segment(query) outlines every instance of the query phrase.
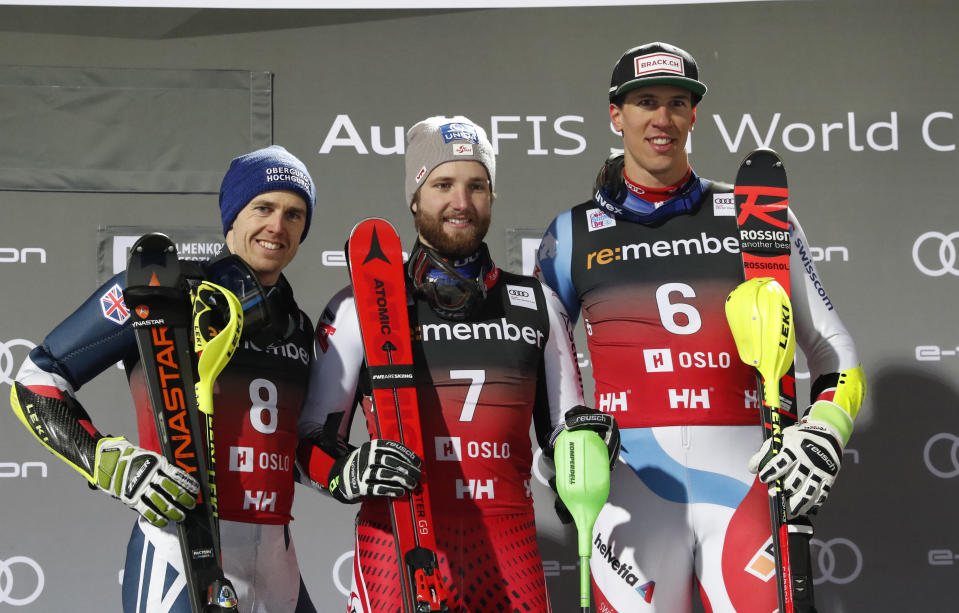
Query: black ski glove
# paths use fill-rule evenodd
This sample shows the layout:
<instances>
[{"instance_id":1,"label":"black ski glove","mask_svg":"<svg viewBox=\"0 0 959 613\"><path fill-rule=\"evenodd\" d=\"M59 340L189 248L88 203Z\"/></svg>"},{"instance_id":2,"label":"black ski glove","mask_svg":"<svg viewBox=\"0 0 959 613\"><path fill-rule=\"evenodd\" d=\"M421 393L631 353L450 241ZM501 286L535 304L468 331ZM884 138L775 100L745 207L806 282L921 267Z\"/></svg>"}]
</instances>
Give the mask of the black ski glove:
<instances>
[{"instance_id":1,"label":"black ski glove","mask_svg":"<svg viewBox=\"0 0 959 613\"><path fill-rule=\"evenodd\" d=\"M584 406L578 405L566 412L564 421L555 427L549 438L547 452L551 458L556 440L560 433L565 430L572 431L586 429L596 431L606 444L610 461L610 469L613 469L618 458L620 449L620 436L615 419L611 415Z\"/></svg>"},{"instance_id":2,"label":"black ski glove","mask_svg":"<svg viewBox=\"0 0 959 613\"><path fill-rule=\"evenodd\" d=\"M373 439L337 459L331 468L329 475L329 491L334 498L345 503L357 502L361 497L374 496L399 497L415 488L421 476L421 461L412 450L396 441L381 439Z\"/></svg>"}]
</instances>

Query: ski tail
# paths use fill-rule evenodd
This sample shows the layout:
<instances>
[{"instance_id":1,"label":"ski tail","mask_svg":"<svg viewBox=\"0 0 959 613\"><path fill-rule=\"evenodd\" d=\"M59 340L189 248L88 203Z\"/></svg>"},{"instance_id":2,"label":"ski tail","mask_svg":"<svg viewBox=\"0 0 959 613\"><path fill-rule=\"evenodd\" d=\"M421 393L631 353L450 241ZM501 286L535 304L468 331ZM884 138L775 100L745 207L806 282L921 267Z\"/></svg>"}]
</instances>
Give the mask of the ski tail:
<instances>
[{"instance_id":1,"label":"ski tail","mask_svg":"<svg viewBox=\"0 0 959 613\"><path fill-rule=\"evenodd\" d=\"M759 386L763 400L760 413L764 439L770 439L771 454L780 453L782 446L782 428L796 422L793 356L795 343L789 296L790 286L789 264L791 245L788 211L788 186L785 168L778 154L770 149L757 149L746 156L738 170L734 192L745 281L726 300L727 315L742 360L757 368ZM789 530L781 479L769 485L769 502L773 544L777 575L777 589L780 613L796 613L793 585L793 574L788 536Z\"/></svg>"},{"instance_id":2,"label":"ski tail","mask_svg":"<svg viewBox=\"0 0 959 613\"><path fill-rule=\"evenodd\" d=\"M424 453L416 393L403 255L399 237L392 225L384 219L370 218L354 227L347 245L347 257L373 398L370 421L375 424L377 438L399 441L423 459ZM411 613L448 611L449 591L439 571L427 475L425 468L418 486L410 495L391 500L389 508L396 543L404 598L404 612Z\"/></svg>"},{"instance_id":3,"label":"ski tail","mask_svg":"<svg viewBox=\"0 0 959 613\"><path fill-rule=\"evenodd\" d=\"M192 329L190 293L183 282L175 244L164 234L152 233L143 236L133 246L128 265L124 301L132 309L132 321L162 453L171 462L195 476L201 485L198 503L177 526L191 606L194 613L237 611L236 591L222 572L217 524L210 506L211 495L196 393L197 365L191 342Z\"/></svg>"}]
</instances>

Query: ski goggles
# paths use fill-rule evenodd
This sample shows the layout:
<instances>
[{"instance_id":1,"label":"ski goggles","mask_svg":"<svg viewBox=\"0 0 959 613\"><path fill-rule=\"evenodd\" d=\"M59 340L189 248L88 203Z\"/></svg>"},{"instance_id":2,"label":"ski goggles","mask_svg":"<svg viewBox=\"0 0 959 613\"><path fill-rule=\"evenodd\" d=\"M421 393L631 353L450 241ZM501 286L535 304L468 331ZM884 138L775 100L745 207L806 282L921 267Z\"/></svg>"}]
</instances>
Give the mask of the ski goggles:
<instances>
[{"instance_id":1,"label":"ski goggles","mask_svg":"<svg viewBox=\"0 0 959 613\"><path fill-rule=\"evenodd\" d=\"M453 319L462 319L470 315L484 300L488 291L495 283L499 272L490 261L489 269L485 266L480 269L478 279L467 277L448 261L433 250L418 243L412 254L407 269L414 288L419 294L425 297L439 313Z\"/></svg>"},{"instance_id":2,"label":"ski goggles","mask_svg":"<svg viewBox=\"0 0 959 613\"><path fill-rule=\"evenodd\" d=\"M230 291L239 300L243 313L243 330L244 336L251 337L272 324L276 319L266 292L253 271L239 256L232 254L210 262L206 269L207 279Z\"/></svg>"}]
</instances>

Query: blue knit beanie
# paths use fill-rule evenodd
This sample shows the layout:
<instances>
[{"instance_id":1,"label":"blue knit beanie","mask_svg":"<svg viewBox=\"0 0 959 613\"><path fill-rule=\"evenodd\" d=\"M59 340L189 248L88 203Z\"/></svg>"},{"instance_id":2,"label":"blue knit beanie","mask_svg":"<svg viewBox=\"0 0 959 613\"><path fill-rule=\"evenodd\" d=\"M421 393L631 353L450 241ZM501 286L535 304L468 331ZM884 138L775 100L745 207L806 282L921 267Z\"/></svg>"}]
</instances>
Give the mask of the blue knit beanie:
<instances>
[{"instance_id":1,"label":"blue knit beanie","mask_svg":"<svg viewBox=\"0 0 959 613\"><path fill-rule=\"evenodd\" d=\"M231 163L221 185L219 200L224 236L228 232L239 212L254 198L262 193L270 191L291 191L301 196L307 205L306 221L300 240L301 244L308 233L316 198L315 186L305 165L297 158L280 145L273 145L236 158Z\"/></svg>"}]
</instances>

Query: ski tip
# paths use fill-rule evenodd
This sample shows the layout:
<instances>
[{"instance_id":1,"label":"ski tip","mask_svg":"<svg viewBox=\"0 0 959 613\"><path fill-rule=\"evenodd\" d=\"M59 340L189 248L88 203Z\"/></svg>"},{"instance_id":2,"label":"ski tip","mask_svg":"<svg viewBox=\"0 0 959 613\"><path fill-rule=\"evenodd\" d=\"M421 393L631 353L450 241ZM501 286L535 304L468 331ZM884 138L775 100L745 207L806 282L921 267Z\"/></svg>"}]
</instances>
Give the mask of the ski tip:
<instances>
[{"instance_id":1,"label":"ski tip","mask_svg":"<svg viewBox=\"0 0 959 613\"><path fill-rule=\"evenodd\" d=\"M374 225L374 227L377 225L385 224L393 228L393 224L385 218L377 217L370 217L362 220L355 225L351 231L351 235L357 232L357 230L366 225Z\"/></svg>"},{"instance_id":2,"label":"ski tip","mask_svg":"<svg viewBox=\"0 0 959 613\"><path fill-rule=\"evenodd\" d=\"M131 249L131 254L137 252L146 250L151 251L168 251L172 247L175 251L175 245L170 237L164 233L156 232L151 232L143 235L136 241Z\"/></svg>"},{"instance_id":3,"label":"ski tip","mask_svg":"<svg viewBox=\"0 0 959 613\"><path fill-rule=\"evenodd\" d=\"M783 163L781 158L775 150L768 148L757 148L748 153L740 164L740 167L761 166L765 166L769 165L777 167L781 167Z\"/></svg>"}]
</instances>

